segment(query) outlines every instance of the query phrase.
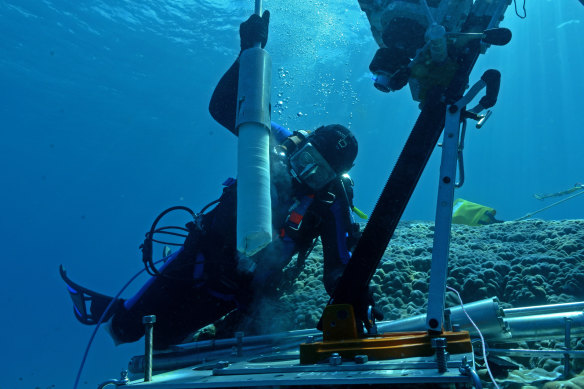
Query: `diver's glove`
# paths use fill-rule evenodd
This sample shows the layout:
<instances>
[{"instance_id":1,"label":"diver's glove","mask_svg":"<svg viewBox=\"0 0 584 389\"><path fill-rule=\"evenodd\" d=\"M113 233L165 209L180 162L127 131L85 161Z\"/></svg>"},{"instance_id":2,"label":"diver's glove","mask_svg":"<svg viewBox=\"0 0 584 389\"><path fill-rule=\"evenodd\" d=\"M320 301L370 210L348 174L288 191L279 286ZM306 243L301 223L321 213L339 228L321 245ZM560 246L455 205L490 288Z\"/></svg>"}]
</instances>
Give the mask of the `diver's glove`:
<instances>
[{"instance_id":1,"label":"diver's glove","mask_svg":"<svg viewBox=\"0 0 584 389\"><path fill-rule=\"evenodd\" d=\"M357 304L354 305L356 319L358 323L362 322L364 326L368 333L372 335L376 333L376 329L374 326L376 320L383 320L384 316L382 312L375 307L375 303L372 291L368 288L366 291L362 292L358 298ZM372 334L372 330L374 331Z\"/></svg>"},{"instance_id":2,"label":"diver's glove","mask_svg":"<svg viewBox=\"0 0 584 389\"><path fill-rule=\"evenodd\" d=\"M257 43L260 42L263 49L267 43L268 35L268 30L270 13L267 9L261 17L256 14L252 14L245 22L241 23L239 32L240 32L241 51L251 48Z\"/></svg>"}]
</instances>

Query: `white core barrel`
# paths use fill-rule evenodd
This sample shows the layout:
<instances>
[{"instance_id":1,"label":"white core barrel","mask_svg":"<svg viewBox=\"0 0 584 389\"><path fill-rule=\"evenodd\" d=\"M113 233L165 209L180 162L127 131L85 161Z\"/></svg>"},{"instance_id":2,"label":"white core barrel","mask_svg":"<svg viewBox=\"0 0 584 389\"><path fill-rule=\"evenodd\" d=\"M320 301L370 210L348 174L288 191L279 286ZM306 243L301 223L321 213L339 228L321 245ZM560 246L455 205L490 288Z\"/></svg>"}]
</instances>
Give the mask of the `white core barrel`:
<instances>
[{"instance_id":1,"label":"white core barrel","mask_svg":"<svg viewBox=\"0 0 584 389\"><path fill-rule=\"evenodd\" d=\"M258 47L245 50L240 57L240 65L238 89L237 115L236 126L239 138L238 143L237 220L237 250L242 254L249 257L256 253L271 242L272 236L270 184L269 144L270 130L270 113L271 59L266 51Z\"/></svg>"}]
</instances>

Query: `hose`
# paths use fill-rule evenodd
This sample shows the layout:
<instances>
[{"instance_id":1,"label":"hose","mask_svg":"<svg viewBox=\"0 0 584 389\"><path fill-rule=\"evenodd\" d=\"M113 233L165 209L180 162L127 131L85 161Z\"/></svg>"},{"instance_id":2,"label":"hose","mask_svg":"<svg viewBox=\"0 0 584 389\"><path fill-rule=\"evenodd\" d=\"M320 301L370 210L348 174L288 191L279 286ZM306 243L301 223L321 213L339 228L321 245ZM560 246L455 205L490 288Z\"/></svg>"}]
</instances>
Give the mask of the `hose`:
<instances>
[{"instance_id":1,"label":"hose","mask_svg":"<svg viewBox=\"0 0 584 389\"><path fill-rule=\"evenodd\" d=\"M104 319L112 308L114 304L118 300L120 296L134 280L146 270L145 268L139 271L129 279L126 283L114 297L100 317L90 338L86 347L74 384L73 389L77 389L83 369L87 359L88 354L97 333ZM154 264L161 262L163 262L166 258L154 262Z\"/></svg>"}]
</instances>

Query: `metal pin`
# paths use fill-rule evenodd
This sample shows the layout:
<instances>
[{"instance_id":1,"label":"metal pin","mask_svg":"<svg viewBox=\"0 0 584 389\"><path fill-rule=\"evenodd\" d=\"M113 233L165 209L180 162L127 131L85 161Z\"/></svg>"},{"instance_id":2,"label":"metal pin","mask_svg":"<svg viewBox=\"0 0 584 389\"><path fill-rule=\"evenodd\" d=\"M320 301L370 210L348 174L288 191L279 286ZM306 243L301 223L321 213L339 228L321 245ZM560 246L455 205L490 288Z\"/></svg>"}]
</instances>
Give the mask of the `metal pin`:
<instances>
[{"instance_id":1,"label":"metal pin","mask_svg":"<svg viewBox=\"0 0 584 389\"><path fill-rule=\"evenodd\" d=\"M156 315L148 315L143 317L143 323L145 327L145 345L144 368L144 382L148 382L152 380L152 370L153 348L153 326L156 321Z\"/></svg>"},{"instance_id":2,"label":"metal pin","mask_svg":"<svg viewBox=\"0 0 584 389\"><path fill-rule=\"evenodd\" d=\"M452 331L451 314L451 313L450 309L445 309L444 312L444 327L445 327L447 331Z\"/></svg>"},{"instance_id":3,"label":"metal pin","mask_svg":"<svg viewBox=\"0 0 584 389\"><path fill-rule=\"evenodd\" d=\"M244 332L240 331L236 332L235 331L235 336L237 344L236 349L236 355L239 357L243 355L242 349L243 345L243 342Z\"/></svg>"}]
</instances>

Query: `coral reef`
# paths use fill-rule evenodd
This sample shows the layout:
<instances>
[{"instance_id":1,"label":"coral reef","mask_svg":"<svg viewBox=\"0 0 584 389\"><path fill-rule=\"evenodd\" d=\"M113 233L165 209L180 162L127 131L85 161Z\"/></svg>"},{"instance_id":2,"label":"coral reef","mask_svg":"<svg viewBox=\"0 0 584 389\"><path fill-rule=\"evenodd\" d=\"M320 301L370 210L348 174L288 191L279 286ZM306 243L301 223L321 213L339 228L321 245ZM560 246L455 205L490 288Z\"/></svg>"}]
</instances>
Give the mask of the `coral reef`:
<instances>
[{"instance_id":1,"label":"coral reef","mask_svg":"<svg viewBox=\"0 0 584 389\"><path fill-rule=\"evenodd\" d=\"M461 293L464 302L471 302L497 295L504 308L577 301L584 299L584 220L545 221L539 220L527 220L519 222L508 222L477 227L453 224L450 247L449 268L447 284ZM428 222L402 222L398 227L372 279L371 288L378 307L384 314L386 321L425 312L432 252L434 225ZM328 298L322 284L322 247L317 244L302 270L296 277L288 276L288 282L282 286L279 303L285 305L288 313L290 329L314 327ZM448 292L446 298L447 306L457 305L458 301L454 293ZM293 262L285 271L294 274Z\"/></svg>"}]
</instances>

